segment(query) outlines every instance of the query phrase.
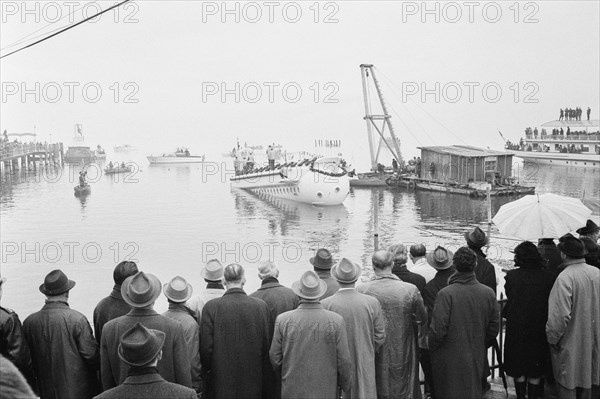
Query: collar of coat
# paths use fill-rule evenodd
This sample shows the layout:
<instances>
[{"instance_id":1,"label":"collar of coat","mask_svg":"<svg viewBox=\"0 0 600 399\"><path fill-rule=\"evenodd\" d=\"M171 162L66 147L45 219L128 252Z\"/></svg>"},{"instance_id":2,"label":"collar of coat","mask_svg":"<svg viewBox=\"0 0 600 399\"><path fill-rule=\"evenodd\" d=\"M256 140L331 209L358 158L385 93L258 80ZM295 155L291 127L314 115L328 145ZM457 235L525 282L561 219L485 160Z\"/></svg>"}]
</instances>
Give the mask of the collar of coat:
<instances>
[{"instance_id":1,"label":"collar of coat","mask_svg":"<svg viewBox=\"0 0 600 399\"><path fill-rule=\"evenodd\" d=\"M124 381L122 385L134 385L154 383L166 381L158 374L158 369L154 368L147 368L155 371L144 374L129 375Z\"/></svg>"},{"instance_id":2,"label":"collar of coat","mask_svg":"<svg viewBox=\"0 0 600 399\"><path fill-rule=\"evenodd\" d=\"M241 288L234 287L236 288L231 288L227 290L224 294L224 295L237 294L242 294L246 295L245 291Z\"/></svg>"},{"instance_id":3,"label":"collar of coat","mask_svg":"<svg viewBox=\"0 0 600 399\"><path fill-rule=\"evenodd\" d=\"M486 258L487 256L485 255L480 247L472 246L469 245L468 247L479 256Z\"/></svg>"},{"instance_id":4,"label":"collar of coat","mask_svg":"<svg viewBox=\"0 0 600 399\"><path fill-rule=\"evenodd\" d=\"M298 309L323 309L323 304L322 306L321 302L310 302L304 301L301 299L299 304Z\"/></svg>"},{"instance_id":5,"label":"collar of coat","mask_svg":"<svg viewBox=\"0 0 600 399\"><path fill-rule=\"evenodd\" d=\"M258 289L261 290L282 286L279 282L277 278L273 277L266 277L262 282L261 287Z\"/></svg>"},{"instance_id":6,"label":"collar of coat","mask_svg":"<svg viewBox=\"0 0 600 399\"><path fill-rule=\"evenodd\" d=\"M141 316L154 315L158 315L158 314L154 309L140 308L132 308L130 312L126 315L133 316Z\"/></svg>"},{"instance_id":7,"label":"collar of coat","mask_svg":"<svg viewBox=\"0 0 600 399\"><path fill-rule=\"evenodd\" d=\"M586 262L585 258L580 258L582 259L569 259L564 261L560 266L563 271L566 267L573 265L582 264L582 265L587 263Z\"/></svg>"},{"instance_id":8,"label":"collar of coat","mask_svg":"<svg viewBox=\"0 0 600 399\"><path fill-rule=\"evenodd\" d=\"M392 279L401 281L401 279L395 275L390 271L389 273L377 274L373 275L373 276L371 279L371 281L379 280L384 279Z\"/></svg>"},{"instance_id":9,"label":"collar of coat","mask_svg":"<svg viewBox=\"0 0 600 399\"><path fill-rule=\"evenodd\" d=\"M455 273L451 275L448 281L448 284L472 284L477 283L477 281L474 272L462 272L456 271Z\"/></svg>"},{"instance_id":10,"label":"collar of coat","mask_svg":"<svg viewBox=\"0 0 600 399\"><path fill-rule=\"evenodd\" d=\"M51 308L70 308L68 302L64 301L46 301L44 307L43 306L44 309Z\"/></svg>"},{"instance_id":11,"label":"collar of coat","mask_svg":"<svg viewBox=\"0 0 600 399\"><path fill-rule=\"evenodd\" d=\"M219 282L208 282L206 286L206 289L219 289L223 290L226 288Z\"/></svg>"},{"instance_id":12,"label":"collar of coat","mask_svg":"<svg viewBox=\"0 0 600 399\"><path fill-rule=\"evenodd\" d=\"M116 299L123 300L121 292L121 285L114 284L112 291L109 296L110 297Z\"/></svg>"}]
</instances>

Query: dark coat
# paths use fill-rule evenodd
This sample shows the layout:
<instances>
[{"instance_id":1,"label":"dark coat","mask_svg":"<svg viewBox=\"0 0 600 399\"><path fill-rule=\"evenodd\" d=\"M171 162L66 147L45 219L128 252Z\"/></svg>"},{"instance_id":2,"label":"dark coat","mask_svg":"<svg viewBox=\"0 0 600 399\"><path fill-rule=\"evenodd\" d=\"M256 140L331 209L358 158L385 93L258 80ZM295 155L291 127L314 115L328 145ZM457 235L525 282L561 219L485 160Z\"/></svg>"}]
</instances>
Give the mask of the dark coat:
<instances>
[{"instance_id":1,"label":"dark coat","mask_svg":"<svg viewBox=\"0 0 600 399\"><path fill-rule=\"evenodd\" d=\"M554 281L555 277L549 270L521 267L507 272L505 287L507 302L503 310L503 315L506 319L506 332L504 348L504 365L507 374L513 377L526 376L536 378L551 370L550 365L550 354L545 331L548 314L548 300Z\"/></svg>"},{"instance_id":2,"label":"dark coat","mask_svg":"<svg viewBox=\"0 0 600 399\"><path fill-rule=\"evenodd\" d=\"M272 277L268 277L263 280L260 288L249 296L261 299L266 302L270 310L269 333L272 338L276 317L280 314L297 308L299 303L299 297L290 289L280 284L276 278ZM267 392L263 392L264 399L269 399L269 394L272 393L274 398L281 398L281 376L277 375L270 366L263 377L268 388Z\"/></svg>"},{"instance_id":3,"label":"dark coat","mask_svg":"<svg viewBox=\"0 0 600 399\"><path fill-rule=\"evenodd\" d=\"M127 374L130 367L119 359L117 351L121 336L138 322L147 328L161 331L166 334L165 341L162 348L162 357L158 364L159 373L165 380L192 388L189 358L182 325L176 321L161 315L150 309L141 309L133 308L128 314L117 318L110 321L104 326L100 345L101 361L101 377L103 390L107 390L121 384L127 378Z\"/></svg>"},{"instance_id":4,"label":"dark coat","mask_svg":"<svg viewBox=\"0 0 600 399\"><path fill-rule=\"evenodd\" d=\"M426 279L421 275L416 273L410 272L405 264L401 265L393 265L392 273L401 279L402 281L410 283L416 286L422 296L423 294L423 290L426 284Z\"/></svg>"},{"instance_id":5,"label":"dark coat","mask_svg":"<svg viewBox=\"0 0 600 399\"><path fill-rule=\"evenodd\" d=\"M0 354L0 396L4 399L33 399L37 398L23 376L14 364L3 356Z\"/></svg>"},{"instance_id":6,"label":"dark coat","mask_svg":"<svg viewBox=\"0 0 600 399\"><path fill-rule=\"evenodd\" d=\"M132 309L130 305L125 302L122 297L120 287L119 285L115 285L110 295L100 301L95 308L93 313L94 331L97 342L100 343L102 330L103 326L109 321L126 314Z\"/></svg>"},{"instance_id":7,"label":"dark coat","mask_svg":"<svg viewBox=\"0 0 600 399\"><path fill-rule=\"evenodd\" d=\"M327 289L325 293L321 298L321 300L333 295L340 289L339 284L336 279L331 276L330 270L323 270L314 268L314 270L321 280L325 282L327 286Z\"/></svg>"},{"instance_id":8,"label":"dark coat","mask_svg":"<svg viewBox=\"0 0 600 399\"><path fill-rule=\"evenodd\" d=\"M345 390L349 390L352 377L351 372L351 363L346 332L345 323L342 316L327 310L318 302L301 302L298 309L280 314L276 321L273 340L269 353L272 365L282 376L282 397L288 399L337 399L338 386Z\"/></svg>"},{"instance_id":9,"label":"dark coat","mask_svg":"<svg viewBox=\"0 0 600 399\"><path fill-rule=\"evenodd\" d=\"M430 329L429 344L437 399L478 399L482 397L482 387L481 380L485 363L486 343L492 341L498 333L499 329L498 305L493 291L477 281L473 273L457 273L451 277L448 286L438 292L434 307Z\"/></svg>"},{"instance_id":10,"label":"dark coat","mask_svg":"<svg viewBox=\"0 0 600 399\"><path fill-rule=\"evenodd\" d=\"M90 324L84 315L70 308L66 302L49 302L39 311L26 318L23 324L24 333L30 348L35 373L37 377L38 391L42 399L50 398L63 399L79 399L90 398L99 392L96 376L99 361L98 346L94 338Z\"/></svg>"},{"instance_id":11,"label":"dark coat","mask_svg":"<svg viewBox=\"0 0 600 399\"><path fill-rule=\"evenodd\" d=\"M480 283L489 287L496 293L496 288L497 286L495 270L494 266L486 259L486 255L482 252L481 248L469 246L477 255L477 265L475 269L475 274L476 278Z\"/></svg>"},{"instance_id":12,"label":"dark coat","mask_svg":"<svg viewBox=\"0 0 600 399\"><path fill-rule=\"evenodd\" d=\"M585 236L581 236L580 239L583 241L588 252L585 256L585 260L587 264L600 268L600 248L598 244L593 240L589 237Z\"/></svg>"},{"instance_id":13,"label":"dark coat","mask_svg":"<svg viewBox=\"0 0 600 399\"><path fill-rule=\"evenodd\" d=\"M28 380L32 383L33 372L32 367L32 362L29 347L24 335L22 325L17 314L13 310L0 307L0 355L11 361Z\"/></svg>"},{"instance_id":14,"label":"dark coat","mask_svg":"<svg viewBox=\"0 0 600 399\"><path fill-rule=\"evenodd\" d=\"M560 251L556 245L553 240L544 240L538 243L538 251L540 254L547 262L546 268L556 275L558 275L560 270L561 270L560 266L563 262L562 260Z\"/></svg>"},{"instance_id":15,"label":"dark coat","mask_svg":"<svg viewBox=\"0 0 600 399\"><path fill-rule=\"evenodd\" d=\"M194 390L180 385L168 382L160 376L157 369L153 367L148 367L139 370L147 371L147 374L135 373L139 375L129 375L122 384L103 393L93 399L192 399L196 399L196 394Z\"/></svg>"},{"instance_id":16,"label":"dark coat","mask_svg":"<svg viewBox=\"0 0 600 399\"><path fill-rule=\"evenodd\" d=\"M263 395L263 376L269 364L268 354L270 338L268 325L270 320L268 305L260 299L250 297L240 288L231 288L220 298L209 301L205 304L202 311L200 347L203 377L208 386L208 397L216 399L261 399Z\"/></svg>"},{"instance_id":17,"label":"dark coat","mask_svg":"<svg viewBox=\"0 0 600 399\"><path fill-rule=\"evenodd\" d=\"M428 325L430 324L436 297L439 291L444 288L448 285L448 281L452 274L454 274L456 271L453 266L449 268L444 270L438 270L434 278L428 283L426 285L423 291L423 296L424 304L427 310L428 314Z\"/></svg>"}]
</instances>

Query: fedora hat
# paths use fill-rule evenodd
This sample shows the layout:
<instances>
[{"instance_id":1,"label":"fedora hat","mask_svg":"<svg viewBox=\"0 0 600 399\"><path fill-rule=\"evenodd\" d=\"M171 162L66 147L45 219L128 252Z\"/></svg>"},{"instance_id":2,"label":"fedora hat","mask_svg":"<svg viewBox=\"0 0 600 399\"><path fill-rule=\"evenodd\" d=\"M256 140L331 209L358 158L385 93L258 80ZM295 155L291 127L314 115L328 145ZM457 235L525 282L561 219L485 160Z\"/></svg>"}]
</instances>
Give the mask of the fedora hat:
<instances>
[{"instance_id":1,"label":"fedora hat","mask_svg":"<svg viewBox=\"0 0 600 399\"><path fill-rule=\"evenodd\" d=\"M292 288L295 294L301 298L308 299L317 299L322 297L325 293L327 289L327 286L325 282L319 278L317 274L313 271L307 271L301 276L300 280L293 283Z\"/></svg>"},{"instance_id":2,"label":"fedora hat","mask_svg":"<svg viewBox=\"0 0 600 399\"><path fill-rule=\"evenodd\" d=\"M152 304L157 299L161 292L161 283L157 277L148 273L140 272L125 279L121 287L121 294L126 303L135 308L140 308Z\"/></svg>"},{"instance_id":3,"label":"fedora hat","mask_svg":"<svg viewBox=\"0 0 600 399\"><path fill-rule=\"evenodd\" d=\"M76 285L75 281L69 280L65 274L61 270L57 269L52 271L45 277L44 282L39 288L40 292L46 295L52 296L59 295L72 289Z\"/></svg>"},{"instance_id":4,"label":"fedora hat","mask_svg":"<svg viewBox=\"0 0 600 399\"><path fill-rule=\"evenodd\" d=\"M165 340L165 333L161 331L147 328L138 322L121 336L118 348L118 355L122 361L131 366L141 367L146 365L153 361L161 350Z\"/></svg>"},{"instance_id":5,"label":"fedora hat","mask_svg":"<svg viewBox=\"0 0 600 399\"><path fill-rule=\"evenodd\" d=\"M200 272L201 277L206 280L215 281L219 281L223 278L224 272L224 268L222 264L216 259L210 259L207 263L203 269Z\"/></svg>"},{"instance_id":6,"label":"fedora hat","mask_svg":"<svg viewBox=\"0 0 600 399\"><path fill-rule=\"evenodd\" d=\"M452 263L453 253L443 247L439 246L432 252L426 254L426 259L429 265L438 270L445 270L451 267Z\"/></svg>"},{"instance_id":7,"label":"fedora hat","mask_svg":"<svg viewBox=\"0 0 600 399\"><path fill-rule=\"evenodd\" d=\"M192 295L193 289L191 285L182 277L176 276L168 283L163 285L163 292L166 297L173 302L178 303L184 302L188 300Z\"/></svg>"},{"instance_id":8,"label":"fedora hat","mask_svg":"<svg viewBox=\"0 0 600 399\"><path fill-rule=\"evenodd\" d=\"M594 233L600 230L600 228L596 223L591 220L587 219L586 226L576 230L577 233L581 235L586 235Z\"/></svg>"},{"instance_id":9,"label":"fedora hat","mask_svg":"<svg viewBox=\"0 0 600 399\"><path fill-rule=\"evenodd\" d=\"M343 283L352 283L358 280L362 272L361 267L357 264L344 257L337 263L333 266L331 270L331 274L338 282Z\"/></svg>"},{"instance_id":10,"label":"fedora hat","mask_svg":"<svg viewBox=\"0 0 600 399\"><path fill-rule=\"evenodd\" d=\"M318 249L314 257L311 257L309 261L315 268L327 270L331 269L333 265L333 260L330 251L324 248L320 248L322 249Z\"/></svg>"},{"instance_id":11,"label":"fedora hat","mask_svg":"<svg viewBox=\"0 0 600 399\"><path fill-rule=\"evenodd\" d=\"M588 252L585 245L583 241L575 237L570 233L568 233L560 237L558 246L559 250L569 257L574 258L584 258Z\"/></svg>"},{"instance_id":12,"label":"fedora hat","mask_svg":"<svg viewBox=\"0 0 600 399\"><path fill-rule=\"evenodd\" d=\"M479 227L475 227L474 229L464 234L466 241L468 245L477 247L481 248L489 242L489 239L483 231Z\"/></svg>"}]
</instances>

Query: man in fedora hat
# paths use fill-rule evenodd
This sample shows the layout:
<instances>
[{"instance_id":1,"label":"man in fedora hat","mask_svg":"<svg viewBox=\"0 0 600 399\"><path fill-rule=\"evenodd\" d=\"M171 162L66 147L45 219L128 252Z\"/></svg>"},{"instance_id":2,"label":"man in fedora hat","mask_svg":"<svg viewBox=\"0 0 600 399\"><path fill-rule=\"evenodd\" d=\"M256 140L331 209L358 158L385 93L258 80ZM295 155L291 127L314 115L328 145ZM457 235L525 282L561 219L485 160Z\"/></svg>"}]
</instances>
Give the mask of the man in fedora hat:
<instances>
[{"instance_id":1,"label":"man in fedora hat","mask_svg":"<svg viewBox=\"0 0 600 399\"><path fill-rule=\"evenodd\" d=\"M483 231L478 227L476 227L469 232L463 233L468 246L477 256L477 264L475 268L475 275L477 280L481 283L491 288L496 293L497 284L496 280L495 267L485 258L487 257L483 252L481 248L489 243L489 239Z\"/></svg>"},{"instance_id":2,"label":"man in fedora hat","mask_svg":"<svg viewBox=\"0 0 600 399\"><path fill-rule=\"evenodd\" d=\"M204 290L197 295L192 297L186 302L186 306L195 314L196 319L200 324L203 306L210 300L222 297L225 292L225 288L223 285L223 278L224 268L220 261L216 259L210 259L200 271L201 276L207 284Z\"/></svg>"},{"instance_id":3,"label":"man in fedora hat","mask_svg":"<svg viewBox=\"0 0 600 399\"><path fill-rule=\"evenodd\" d=\"M166 337L165 333L159 330L149 329L137 322L133 327L125 332L120 338L117 352L120 359L129 366L128 376L122 384L99 395L94 399L144 399L148 398L157 399L196 399L197 395L192 389L173 383L167 382L159 373L157 365L162 356L162 350Z\"/></svg>"},{"instance_id":4,"label":"man in fedora hat","mask_svg":"<svg viewBox=\"0 0 600 399\"><path fill-rule=\"evenodd\" d=\"M192 295L193 290L191 285L181 276L176 276L168 283L163 286L163 292L168 301L168 310L163 315L178 322L182 325L187 346L191 369L192 388L197 392L201 392L202 387L200 353L199 347L200 339L200 329L196 319L192 316L192 312L184 304Z\"/></svg>"},{"instance_id":5,"label":"man in fedora hat","mask_svg":"<svg viewBox=\"0 0 600 399\"><path fill-rule=\"evenodd\" d=\"M332 295L339 290L339 285L337 281L331 276L330 270L333 265L333 259L330 251L324 248L320 248L322 249L318 249L314 257L311 257L309 261L313 265L314 271L319 277L322 280L326 283L327 289L322 298L321 299L327 298Z\"/></svg>"},{"instance_id":6,"label":"man in fedora hat","mask_svg":"<svg viewBox=\"0 0 600 399\"><path fill-rule=\"evenodd\" d=\"M600 270L585 263L586 248L584 243L569 233L560 238L558 247L562 254L564 269L558 276L550 292L546 333L551 352L553 371L560 398L597 397L600 381Z\"/></svg>"},{"instance_id":7,"label":"man in fedora hat","mask_svg":"<svg viewBox=\"0 0 600 399\"><path fill-rule=\"evenodd\" d=\"M576 231L580 234L580 238L584 243L586 247L587 252L585 259L587 264L600 268L600 247L597 242L600 235L600 227L595 223L591 220L587 220L586 226L581 228Z\"/></svg>"},{"instance_id":8,"label":"man in fedora hat","mask_svg":"<svg viewBox=\"0 0 600 399\"><path fill-rule=\"evenodd\" d=\"M103 329L100 346L101 360L101 371L102 389L107 390L121 384L127 377L129 366L117 356L117 350L122 335L136 324L140 323L146 327L164 332L166 336L162 351L162 356L157 365L160 375L167 381L190 387L192 387L189 358L183 328L179 322L159 314L153 309L154 303L160 295L162 286L158 278L150 273L140 272L125 279L121 287L122 298L133 308L130 312L108 322Z\"/></svg>"},{"instance_id":9,"label":"man in fedora hat","mask_svg":"<svg viewBox=\"0 0 600 399\"><path fill-rule=\"evenodd\" d=\"M0 306L0 355L11 361L28 380L31 383L33 383L33 378L32 362L29 347L24 335L22 325L18 316L13 310ZM0 277L0 301L1 301L4 285L7 280L5 277Z\"/></svg>"},{"instance_id":10,"label":"man in fedora hat","mask_svg":"<svg viewBox=\"0 0 600 399\"><path fill-rule=\"evenodd\" d=\"M32 314L24 320L23 329L31 351L34 371L37 377L38 393L41 398L91 398L98 392L98 388L96 376L99 360L97 343L94 338L89 322L83 314L70 308L68 303L69 291L76 285L75 281L69 280L61 270L53 270L45 277L44 282L39 288L40 292L46 296L46 303L41 310Z\"/></svg>"},{"instance_id":11,"label":"man in fedora hat","mask_svg":"<svg viewBox=\"0 0 600 399\"><path fill-rule=\"evenodd\" d=\"M299 280L293 283L292 289L301 300L297 309L279 315L276 320L273 339L269 353L272 365L282 377L282 398L292 398L315 399L338 397L338 385L344 392L351 388L351 362L344 319L338 314L325 309L319 300L327 290L327 284L313 271L306 271Z\"/></svg>"},{"instance_id":12,"label":"man in fedora hat","mask_svg":"<svg viewBox=\"0 0 600 399\"><path fill-rule=\"evenodd\" d=\"M109 296L101 300L94 309L93 316L95 337L98 343L100 343L101 335L103 326L109 321L126 314L131 310L131 306L123 300L121 293L121 286L124 280L128 277L136 274L138 270L136 263L129 261L122 261L114 268L113 275L114 285L112 291Z\"/></svg>"},{"instance_id":13,"label":"man in fedora hat","mask_svg":"<svg viewBox=\"0 0 600 399\"><path fill-rule=\"evenodd\" d=\"M230 264L224 270L224 279L227 290L222 297L208 301L202 310L200 346L203 376L208 389L208 397L215 399L227 399L231 398L258 399L265 397L271 397L272 393L267 392L264 377L269 366L268 354L270 338L269 329L269 309L266 303L260 299L247 296L243 289L246 280L244 268L238 264Z\"/></svg>"},{"instance_id":14,"label":"man in fedora hat","mask_svg":"<svg viewBox=\"0 0 600 399\"><path fill-rule=\"evenodd\" d=\"M439 291L436 298L430 325L428 342L435 385L435 394L437 398L482 398L482 388L481 379L485 366L484 357L486 346L494 340L499 330L499 319L498 306L494 292L488 287L478 282L473 274L477 263L477 255L467 247L460 247L451 259L456 271L450 278L447 286Z\"/></svg>"},{"instance_id":15,"label":"man in fedora hat","mask_svg":"<svg viewBox=\"0 0 600 399\"><path fill-rule=\"evenodd\" d=\"M421 295L415 285L402 281L392 273L393 256L388 250L377 250L372 257L373 270L375 274L372 280L359 286L357 290L365 294L373 296L378 300L382 308L386 327L386 336L382 347L376 355L377 388L378 398L421 398L419 378L418 353L416 330L426 323L427 315Z\"/></svg>"},{"instance_id":16,"label":"man in fedora hat","mask_svg":"<svg viewBox=\"0 0 600 399\"><path fill-rule=\"evenodd\" d=\"M261 299L268 305L270 312L270 318L269 322L270 332L272 338L273 328L278 315L297 308L299 303L299 298L291 289L283 286L278 282L279 271L275 264L270 261L262 261L258 268L258 277L262 280L261 287L249 296ZM281 378L275 374L270 366L267 371L267 375L263 377L273 388L269 391L274 393L276 399L281 397Z\"/></svg>"},{"instance_id":17,"label":"man in fedora hat","mask_svg":"<svg viewBox=\"0 0 600 399\"><path fill-rule=\"evenodd\" d=\"M338 314L343 317L345 323L351 360L351 387L349 391L343 393L343 398L351 398L356 399L377 397L375 363L375 354L383 344L385 337L385 323L379 301L374 297L360 293L355 288L355 284L363 272L360 266L346 258L342 258L331 270L332 275L340 285L339 291L332 296L322 300L323 307Z\"/></svg>"},{"instance_id":18,"label":"man in fedora hat","mask_svg":"<svg viewBox=\"0 0 600 399\"><path fill-rule=\"evenodd\" d=\"M452 265L452 261L453 253L444 247L438 246L431 252L426 255L426 261L431 268L437 271L435 277L427 283L423 291L423 300L428 313L428 319L427 326L429 327L436 297L439 291L448 285L448 281L452 274L456 271ZM425 379L425 388L432 398L435 398L435 388L429 348L427 340L420 340L420 363L424 373Z\"/></svg>"}]
</instances>

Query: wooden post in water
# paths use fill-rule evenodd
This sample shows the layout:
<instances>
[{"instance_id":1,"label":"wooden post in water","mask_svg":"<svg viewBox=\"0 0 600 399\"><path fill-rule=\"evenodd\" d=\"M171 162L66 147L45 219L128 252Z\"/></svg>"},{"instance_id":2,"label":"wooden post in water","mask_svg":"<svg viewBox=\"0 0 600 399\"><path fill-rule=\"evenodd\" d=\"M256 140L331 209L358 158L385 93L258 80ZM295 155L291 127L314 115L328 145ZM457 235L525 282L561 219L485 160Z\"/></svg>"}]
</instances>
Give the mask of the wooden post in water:
<instances>
[{"instance_id":1,"label":"wooden post in water","mask_svg":"<svg viewBox=\"0 0 600 399\"><path fill-rule=\"evenodd\" d=\"M491 231L492 219L491 212L492 214L491 207L491 187L489 184L486 190L487 192L487 201L488 221L488 225L487 232L488 242L486 248L486 255L488 251L490 244L490 239Z\"/></svg>"},{"instance_id":2,"label":"wooden post in water","mask_svg":"<svg viewBox=\"0 0 600 399\"><path fill-rule=\"evenodd\" d=\"M378 234L378 213L379 209L378 202L378 190L379 189L375 188L374 195L374 246L374 251L378 251L378 243L379 239Z\"/></svg>"}]
</instances>

